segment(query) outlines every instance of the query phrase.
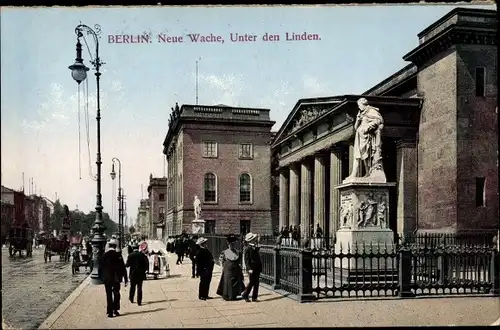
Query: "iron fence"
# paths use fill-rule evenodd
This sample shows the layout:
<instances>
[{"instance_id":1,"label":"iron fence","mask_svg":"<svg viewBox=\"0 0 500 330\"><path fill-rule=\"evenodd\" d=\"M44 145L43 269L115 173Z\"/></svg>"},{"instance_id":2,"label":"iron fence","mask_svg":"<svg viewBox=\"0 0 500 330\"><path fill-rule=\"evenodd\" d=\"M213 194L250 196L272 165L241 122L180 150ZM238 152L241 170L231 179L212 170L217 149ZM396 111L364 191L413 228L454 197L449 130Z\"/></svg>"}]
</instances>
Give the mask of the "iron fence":
<instances>
[{"instance_id":1,"label":"iron fence","mask_svg":"<svg viewBox=\"0 0 500 330\"><path fill-rule=\"evenodd\" d=\"M344 249L332 250L318 249L313 251L313 290L317 298L334 297L355 297L378 296L395 296L398 292L398 281L397 276L398 272L399 262L396 245L371 245L367 246L363 245L355 245Z\"/></svg>"},{"instance_id":2,"label":"iron fence","mask_svg":"<svg viewBox=\"0 0 500 330\"><path fill-rule=\"evenodd\" d=\"M286 240L278 240L273 236L262 236L259 241L263 270L261 274L261 283L279 292L285 292L301 302L317 299L344 297L396 296L403 297L438 294L500 294L500 255L492 237L480 238L471 238L442 234L415 234L405 236L392 245L356 245L342 249L324 241L312 240L307 244L288 244ZM217 262L219 254L228 247L225 236L204 236L208 239L207 246L212 252ZM235 247L240 250L242 241L240 238Z\"/></svg>"}]
</instances>

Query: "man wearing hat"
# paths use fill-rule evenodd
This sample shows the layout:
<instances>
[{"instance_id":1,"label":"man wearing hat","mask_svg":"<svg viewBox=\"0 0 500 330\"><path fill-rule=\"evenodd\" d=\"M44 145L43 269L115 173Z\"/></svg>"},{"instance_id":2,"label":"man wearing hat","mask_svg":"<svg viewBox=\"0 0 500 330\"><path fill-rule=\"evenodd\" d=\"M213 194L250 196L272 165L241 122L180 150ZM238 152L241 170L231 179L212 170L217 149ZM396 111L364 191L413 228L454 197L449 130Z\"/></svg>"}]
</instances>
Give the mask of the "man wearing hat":
<instances>
[{"instance_id":1,"label":"man wearing hat","mask_svg":"<svg viewBox=\"0 0 500 330\"><path fill-rule=\"evenodd\" d=\"M252 301L257 301L260 281L259 281L262 270L262 264L260 256L259 249L255 246L255 242L257 235L253 233L248 233L245 237L245 241L248 241L248 246L245 251L245 255L244 258L246 266L246 269L249 275L249 283L246 287L242 295L245 301L249 302L250 291L252 291Z\"/></svg>"},{"instance_id":2,"label":"man wearing hat","mask_svg":"<svg viewBox=\"0 0 500 330\"><path fill-rule=\"evenodd\" d=\"M204 300L209 299L209 293L210 285L212 277L214 265L214 259L212 254L206 246L207 239L202 237L197 240L196 244L200 247L199 248L195 257L196 269L196 275L200 277L199 292L199 299Z\"/></svg>"},{"instance_id":3,"label":"man wearing hat","mask_svg":"<svg viewBox=\"0 0 500 330\"><path fill-rule=\"evenodd\" d=\"M144 253L139 252L139 246L137 242L133 242L131 247L134 251L128 255L127 261L125 266L130 267L129 271L130 285L129 299L133 304L136 287L137 289L137 302L140 307L142 303L142 285L149 267L149 261L147 257Z\"/></svg>"},{"instance_id":4,"label":"man wearing hat","mask_svg":"<svg viewBox=\"0 0 500 330\"><path fill-rule=\"evenodd\" d=\"M196 242L198 240L198 236L196 235L192 235L188 242L188 254L190 259L192 263L192 278L195 278L196 272L196 264L195 260L198 249Z\"/></svg>"},{"instance_id":5,"label":"man wearing hat","mask_svg":"<svg viewBox=\"0 0 500 330\"><path fill-rule=\"evenodd\" d=\"M99 275L104 284L107 298L107 313L108 317L119 316L120 304L120 284L123 278L126 287L128 283L127 274L124 261L120 252L117 251L118 242L112 238L108 243L108 251L106 251L101 259L99 267Z\"/></svg>"}]
</instances>

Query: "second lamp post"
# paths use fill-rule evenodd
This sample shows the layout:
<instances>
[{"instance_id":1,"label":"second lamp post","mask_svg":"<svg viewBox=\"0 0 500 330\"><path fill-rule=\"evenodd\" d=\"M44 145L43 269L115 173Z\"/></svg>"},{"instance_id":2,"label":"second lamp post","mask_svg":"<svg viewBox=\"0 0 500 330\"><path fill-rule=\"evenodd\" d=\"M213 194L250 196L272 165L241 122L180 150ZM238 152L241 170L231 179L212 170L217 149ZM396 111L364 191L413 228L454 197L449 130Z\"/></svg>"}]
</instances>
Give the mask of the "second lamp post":
<instances>
[{"instance_id":1,"label":"second lamp post","mask_svg":"<svg viewBox=\"0 0 500 330\"><path fill-rule=\"evenodd\" d=\"M118 197L117 199L119 203L118 210L118 218L119 240L119 248L122 249L123 245L123 198L121 182L121 161L117 158L116 157L112 159L112 169L110 175L113 181L116 177L115 166L115 162L119 163L118 164Z\"/></svg>"}]
</instances>

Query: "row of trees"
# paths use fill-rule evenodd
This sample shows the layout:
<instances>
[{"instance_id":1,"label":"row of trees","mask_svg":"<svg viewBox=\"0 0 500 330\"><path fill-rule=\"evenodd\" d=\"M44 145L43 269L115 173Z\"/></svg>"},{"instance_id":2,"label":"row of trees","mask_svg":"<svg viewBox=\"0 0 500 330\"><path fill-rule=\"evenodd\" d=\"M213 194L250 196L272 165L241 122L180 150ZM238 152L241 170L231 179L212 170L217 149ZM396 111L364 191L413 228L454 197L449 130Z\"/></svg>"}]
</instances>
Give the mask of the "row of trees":
<instances>
[{"instance_id":1,"label":"row of trees","mask_svg":"<svg viewBox=\"0 0 500 330\"><path fill-rule=\"evenodd\" d=\"M96 213L94 210L89 213L85 213L77 210L70 210L71 227L71 231L75 233L77 232L81 232L85 235L89 235L92 227L95 221ZM50 221L50 228L57 231L61 230L63 221L66 215L65 215L63 206L58 199L54 204L54 211L51 216ZM106 228L105 233L109 236L116 232L118 229L118 224L111 220L108 213L103 212L103 221Z\"/></svg>"}]
</instances>

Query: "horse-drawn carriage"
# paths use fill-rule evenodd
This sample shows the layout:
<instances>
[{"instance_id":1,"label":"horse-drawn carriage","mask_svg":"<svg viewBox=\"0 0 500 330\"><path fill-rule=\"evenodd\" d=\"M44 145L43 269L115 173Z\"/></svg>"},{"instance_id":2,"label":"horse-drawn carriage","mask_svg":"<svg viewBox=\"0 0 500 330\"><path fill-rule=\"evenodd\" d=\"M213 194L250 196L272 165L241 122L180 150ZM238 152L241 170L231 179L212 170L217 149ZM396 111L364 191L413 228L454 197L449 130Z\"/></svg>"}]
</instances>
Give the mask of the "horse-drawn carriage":
<instances>
[{"instance_id":1,"label":"horse-drawn carriage","mask_svg":"<svg viewBox=\"0 0 500 330\"><path fill-rule=\"evenodd\" d=\"M20 256L22 256L22 251L25 250L27 257L31 257L33 250L33 231L29 226L25 225L21 227L12 227L9 232L9 255L14 256L18 251Z\"/></svg>"},{"instance_id":2,"label":"horse-drawn carriage","mask_svg":"<svg viewBox=\"0 0 500 330\"><path fill-rule=\"evenodd\" d=\"M45 242L44 258L44 262L51 261L52 256L58 255L61 261L67 262L70 258L70 244L69 240L66 235L61 235L61 237L53 237L49 239Z\"/></svg>"},{"instance_id":3,"label":"horse-drawn carriage","mask_svg":"<svg viewBox=\"0 0 500 330\"><path fill-rule=\"evenodd\" d=\"M88 267L91 273L93 267L92 258L87 246L84 247L83 240L82 236L73 236L70 241L71 245L72 267L72 274L79 273L81 267L85 267L85 271Z\"/></svg>"}]
</instances>

